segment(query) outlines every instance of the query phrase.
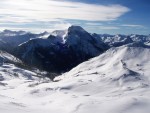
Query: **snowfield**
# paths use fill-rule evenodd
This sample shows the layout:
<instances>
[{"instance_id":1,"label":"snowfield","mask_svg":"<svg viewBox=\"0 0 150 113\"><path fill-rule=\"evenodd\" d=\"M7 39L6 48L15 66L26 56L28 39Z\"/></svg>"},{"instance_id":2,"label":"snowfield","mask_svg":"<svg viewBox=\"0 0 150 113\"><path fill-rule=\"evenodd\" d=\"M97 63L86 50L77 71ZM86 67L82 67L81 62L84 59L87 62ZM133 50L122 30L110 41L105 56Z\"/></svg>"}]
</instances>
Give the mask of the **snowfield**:
<instances>
[{"instance_id":1,"label":"snowfield","mask_svg":"<svg viewBox=\"0 0 150 113\"><path fill-rule=\"evenodd\" d=\"M83 63L79 65L70 71L56 78L55 78L54 82L44 78L37 78L35 73L30 71L18 68L11 64L3 64L0 68L0 113L149 113L150 111L150 49L142 47L134 47L123 46L119 47L114 47L110 49L101 55Z\"/></svg>"}]
</instances>

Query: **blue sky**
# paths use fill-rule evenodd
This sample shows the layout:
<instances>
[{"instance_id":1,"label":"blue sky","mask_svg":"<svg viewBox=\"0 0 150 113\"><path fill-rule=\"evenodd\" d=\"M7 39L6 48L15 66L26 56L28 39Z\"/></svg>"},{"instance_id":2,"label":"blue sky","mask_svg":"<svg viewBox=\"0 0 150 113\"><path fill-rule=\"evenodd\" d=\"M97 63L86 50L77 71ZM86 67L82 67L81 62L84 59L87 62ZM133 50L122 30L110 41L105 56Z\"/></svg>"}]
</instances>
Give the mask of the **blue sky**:
<instances>
[{"instance_id":1,"label":"blue sky","mask_svg":"<svg viewBox=\"0 0 150 113\"><path fill-rule=\"evenodd\" d=\"M149 23L150 17L150 0L0 0L0 30L6 29L17 30L26 30L34 32L51 31L58 29L67 29L69 26L74 25L79 25L83 27L85 29L90 32L95 32L101 34L105 33L114 34L150 34L150 21Z\"/></svg>"}]
</instances>

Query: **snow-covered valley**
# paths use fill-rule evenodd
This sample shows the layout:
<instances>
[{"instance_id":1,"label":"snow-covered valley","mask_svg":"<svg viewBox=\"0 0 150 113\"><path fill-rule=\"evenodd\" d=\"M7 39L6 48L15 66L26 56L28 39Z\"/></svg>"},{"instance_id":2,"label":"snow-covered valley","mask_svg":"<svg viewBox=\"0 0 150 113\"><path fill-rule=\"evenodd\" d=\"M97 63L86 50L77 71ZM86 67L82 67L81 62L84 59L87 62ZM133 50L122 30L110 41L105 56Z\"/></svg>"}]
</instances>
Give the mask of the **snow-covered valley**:
<instances>
[{"instance_id":1,"label":"snow-covered valley","mask_svg":"<svg viewBox=\"0 0 150 113\"><path fill-rule=\"evenodd\" d=\"M54 113L92 113L90 112L99 113L149 113L150 109L150 57L150 48L146 47L140 47L133 45L124 45L120 47L113 47L108 50L102 54L98 56L80 64L74 68L70 71L63 74L57 77L52 81L47 78L36 77L36 73L23 69L21 69L13 65L14 64L4 63L0 68L0 77L4 79L0 79L0 113ZM18 74L15 76L14 72Z\"/></svg>"}]
</instances>

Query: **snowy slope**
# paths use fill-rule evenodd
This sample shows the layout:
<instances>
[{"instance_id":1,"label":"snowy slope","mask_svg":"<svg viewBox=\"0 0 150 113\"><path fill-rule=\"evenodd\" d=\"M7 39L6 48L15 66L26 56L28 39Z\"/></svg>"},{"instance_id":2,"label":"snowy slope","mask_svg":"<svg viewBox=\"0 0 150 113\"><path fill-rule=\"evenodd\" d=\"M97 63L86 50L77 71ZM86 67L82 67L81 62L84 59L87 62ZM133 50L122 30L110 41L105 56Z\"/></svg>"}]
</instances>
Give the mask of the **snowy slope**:
<instances>
[{"instance_id":1,"label":"snowy slope","mask_svg":"<svg viewBox=\"0 0 150 113\"><path fill-rule=\"evenodd\" d=\"M37 73L37 69L35 69L33 70L31 66L30 69L31 70L33 71L26 70L30 67L28 67L24 65L23 64L21 60L10 54L6 52L0 50L0 81L3 81L8 79L10 80L16 78L24 78L22 79L29 78L27 79L39 78L37 77L33 77L37 75L38 72L40 77L41 75L38 71ZM23 69L23 67L26 68L26 69ZM45 74L42 72L41 72L41 73Z\"/></svg>"},{"instance_id":2,"label":"snowy slope","mask_svg":"<svg viewBox=\"0 0 150 113\"><path fill-rule=\"evenodd\" d=\"M0 49L0 64L2 65L4 63L21 63L23 62L14 56L4 51L1 51Z\"/></svg>"},{"instance_id":3,"label":"snowy slope","mask_svg":"<svg viewBox=\"0 0 150 113\"><path fill-rule=\"evenodd\" d=\"M112 48L102 55L81 64L64 75L64 77L60 77L60 79L64 79L64 78L68 79L68 86L70 85L71 89L76 92L79 93L83 93L84 95L88 95L90 96L88 101L92 98L94 98L96 102L91 101L87 103L88 102L84 102L84 105L79 109L79 113L94 112L98 113L101 111L104 113L148 113L150 109L150 100L149 96L150 92L149 88L150 82L150 74L149 76L150 70L150 57L149 59L150 53L150 49L146 48L138 47L128 47L122 46L124 47L116 48ZM65 82L67 83L67 79Z\"/></svg>"},{"instance_id":4,"label":"snowy slope","mask_svg":"<svg viewBox=\"0 0 150 113\"><path fill-rule=\"evenodd\" d=\"M40 80L34 80L30 81L25 79L19 80L15 79L9 80L5 80L1 81L0 90L0 112L5 113L51 113L49 112L56 113L98 113L102 112L103 113L149 113L150 109L150 86L149 88L150 82L150 61L149 57L150 55L150 49L145 47L127 46L123 46L116 48L112 48L107 51L101 55L97 57L83 63L79 65L70 71L55 79L55 82L44 82L44 79Z\"/></svg>"}]
</instances>

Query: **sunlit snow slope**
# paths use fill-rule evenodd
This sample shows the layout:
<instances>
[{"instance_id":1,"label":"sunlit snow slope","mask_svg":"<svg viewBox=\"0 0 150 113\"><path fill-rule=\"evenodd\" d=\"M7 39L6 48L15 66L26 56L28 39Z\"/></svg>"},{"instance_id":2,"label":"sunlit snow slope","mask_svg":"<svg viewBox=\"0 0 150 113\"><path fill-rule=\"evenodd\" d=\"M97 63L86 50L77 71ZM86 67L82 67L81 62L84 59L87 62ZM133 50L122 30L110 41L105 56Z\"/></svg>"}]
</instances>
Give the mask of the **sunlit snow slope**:
<instances>
[{"instance_id":1,"label":"sunlit snow slope","mask_svg":"<svg viewBox=\"0 0 150 113\"><path fill-rule=\"evenodd\" d=\"M0 112L3 113L149 113L150 111L150 57L150 49L141 47L133 47L123 46L116 48L112 48L107 51L101 55L79 65L70 71L55 79L55 82L47 82L43 79L39 80L35 79L31 80L25 79L20 80L16 79L6 80L2 80L0 86ZM7 73L5 76L8 76ZM0 67L1 69L4 67Z\"/></svg>"}]
</instances>

